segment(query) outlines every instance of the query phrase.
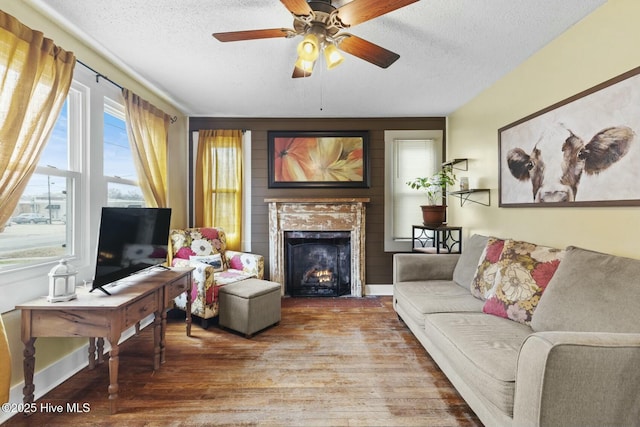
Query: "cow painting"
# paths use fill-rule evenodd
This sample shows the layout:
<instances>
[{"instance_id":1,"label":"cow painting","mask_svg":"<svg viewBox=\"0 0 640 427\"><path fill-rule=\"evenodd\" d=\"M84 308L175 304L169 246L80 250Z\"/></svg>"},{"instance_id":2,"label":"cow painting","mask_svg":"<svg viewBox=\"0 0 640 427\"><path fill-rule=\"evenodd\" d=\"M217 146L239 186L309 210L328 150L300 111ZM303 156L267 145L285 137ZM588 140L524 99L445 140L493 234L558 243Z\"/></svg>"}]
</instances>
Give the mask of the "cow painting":
<instances>
[{"instance_id":1,"label":"cow painting","mask_svg":"<svg viewBox=\"0 0 640 427\"><path fill-rule=\"evenodd\" d=\"M499 173L499 206L503 207L630 206L640 206L640 67L639 67L498 129Z\"/></svg>"},{"instance_id":2,"label":"cow painting","mask_svg":"<svg viewBox=\"0 0 640 427\"><path fill-rule=\"evenodd\" d=\"M566 128L566 140L542 137L529 152L519 147L510 149L506 155L506 159L509 171L518 181L531 183L531 200L536 203L575 202L583 173L589 176L596 176L610 168L615 167L616 163L627 155L633 143L635 134L631 128L623 126L605 128L597 133L586 144L581 136Z\"/></svg>"}]
</instances>

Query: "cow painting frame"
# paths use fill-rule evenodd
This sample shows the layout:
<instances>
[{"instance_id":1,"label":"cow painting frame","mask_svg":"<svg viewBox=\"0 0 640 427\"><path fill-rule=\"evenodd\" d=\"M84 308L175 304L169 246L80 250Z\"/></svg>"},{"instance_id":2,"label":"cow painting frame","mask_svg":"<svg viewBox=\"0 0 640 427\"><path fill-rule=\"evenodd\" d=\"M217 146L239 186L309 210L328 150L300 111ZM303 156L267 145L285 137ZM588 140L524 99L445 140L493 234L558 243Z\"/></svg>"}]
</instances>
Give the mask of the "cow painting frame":
<instances>
[{"instance_id":1,"label":"cow painting frame","mask_svg":"<svg viewBox=\"0 0 640 427\"><path fill-rule=\"evenodd\" d=\"M640 66L629 71L503 127L498 130L499 178L499 207L585 207L608 206L640 206Z\"/></svg>"}]
</instances>

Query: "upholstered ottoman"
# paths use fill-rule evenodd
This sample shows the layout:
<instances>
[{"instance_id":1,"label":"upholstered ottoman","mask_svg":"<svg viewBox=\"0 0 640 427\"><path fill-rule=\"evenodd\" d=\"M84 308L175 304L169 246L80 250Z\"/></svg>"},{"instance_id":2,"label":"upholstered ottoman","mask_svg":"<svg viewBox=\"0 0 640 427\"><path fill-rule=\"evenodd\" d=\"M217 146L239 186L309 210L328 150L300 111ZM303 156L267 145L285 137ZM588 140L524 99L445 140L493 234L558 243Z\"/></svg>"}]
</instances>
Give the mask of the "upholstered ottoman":
<instances>
[{"instance_id":1,"label":"upholstered ottoman","mask_svg":"<svg viewBox=\"0 0 640 427\"><path fill-rule=\"evenodd\" d=\"M255 333L269 326L279 323L281 318L281 288L279 283L251 278L220 287L219 292L219 326L245 334L248 339Z\"/></svg>"}]
</instances>

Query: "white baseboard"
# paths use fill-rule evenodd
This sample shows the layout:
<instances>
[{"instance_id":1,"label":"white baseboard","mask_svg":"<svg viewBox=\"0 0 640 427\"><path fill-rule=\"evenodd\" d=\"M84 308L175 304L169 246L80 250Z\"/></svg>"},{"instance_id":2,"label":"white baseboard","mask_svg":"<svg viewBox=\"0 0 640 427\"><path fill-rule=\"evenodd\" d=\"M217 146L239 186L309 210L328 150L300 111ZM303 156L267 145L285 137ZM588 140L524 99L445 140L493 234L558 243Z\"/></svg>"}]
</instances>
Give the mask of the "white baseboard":
<instances>
[{"instance_id":1,"label":"white baseboard","mask_svg":"<svg viewBox=\"0 0 640 427\"><path fill-rule=\"evenodd\" d=\"M389 284L376 284L374 285L365 285L365 289L364 292L365 296L389 296L393 295L393 285Z\"/></svg>"},{"instance_id":2,"label":"white baseboard","mask_svg":"<svg viewBox=\"0 0 640 427\"><path fill-rule=\"evenodd\" d=\"M53 389L58 386L81 370L88 366L88 341L87 344L77 349L66 356L39 371L34 374L34 387L35 385L34 399L37 400ZM16 406L23 403L23 395L24 381L12 387L10 391L9 404ZM23 416L21 414L11 413L0 411L0 424L2 424L15 415ZM123 332L120 342L124 342L135 334L135 328L132 327ZM147 326L153 322L153 314L140 321L140 329ZM105 339L105 352L109 351L111 347L109 343Z\"/></svg>"}]
</instances>

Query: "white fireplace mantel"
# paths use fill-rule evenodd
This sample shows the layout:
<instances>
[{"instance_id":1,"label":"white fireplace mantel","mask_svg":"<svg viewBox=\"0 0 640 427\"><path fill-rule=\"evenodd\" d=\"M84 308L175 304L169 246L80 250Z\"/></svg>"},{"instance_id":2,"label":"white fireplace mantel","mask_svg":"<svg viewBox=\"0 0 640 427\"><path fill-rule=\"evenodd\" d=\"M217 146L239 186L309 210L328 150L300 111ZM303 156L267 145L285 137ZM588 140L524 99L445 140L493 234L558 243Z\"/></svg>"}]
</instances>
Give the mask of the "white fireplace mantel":
<instances>
[{"instance_id":1,"label":"white fireplace mantel","mask_svg":"<svg viewBox=\"0 0 640 427\"><path fill-rule=\"evenodd\" d=\"M285 274L284 234L288 231L349 231L351 243L351 296L362 297L365 280L365 204L369 202L370 198L268 198L264 201L269 204L269 230L270 280L280 283L282 296L286 291Z\"/></svg>"}]
</instances>

